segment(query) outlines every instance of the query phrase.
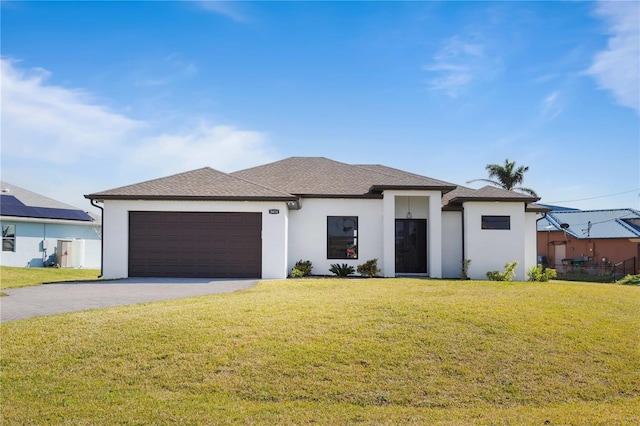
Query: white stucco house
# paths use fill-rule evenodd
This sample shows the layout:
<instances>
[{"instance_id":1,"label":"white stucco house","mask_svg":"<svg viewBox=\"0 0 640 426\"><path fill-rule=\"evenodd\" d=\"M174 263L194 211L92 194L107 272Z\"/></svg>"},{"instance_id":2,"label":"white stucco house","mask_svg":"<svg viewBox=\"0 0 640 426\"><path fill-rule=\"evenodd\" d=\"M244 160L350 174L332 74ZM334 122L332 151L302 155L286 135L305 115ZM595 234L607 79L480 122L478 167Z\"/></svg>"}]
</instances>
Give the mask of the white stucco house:
<instances>
[{"instance_id":1,"label":"white stucco house","mask_svg":"<svg viewBox=\"0 0 640 426\"><path fill-rule=\"evenodd\" d=\"M144 276L223 277L278 279L287 277L297 260L311 260L314 274L328 274L331 263L346 263L354 267L376 257L383 277L410 275L443 278L460 277L463 259L470 259L469 277L484 280L488 270L502 270L506 262L519 261L516 279L525 280L525 270L536 265L536 213L545 210L534 204L537 198L492 187L476 190L380 165L351 165L324 158L293 157L272 163L228 174L209 168L205 168L87 195L93 204L103 206L103 273L105 278Z\"/></svg>"},{"instance_id":2,"label":"white stucco house","mask_svg":"<svg viewBox=\"0 0 640 426\"><path fill-rule=\"evenodd\" d=\"M100 218L69 205L6 182L0 182L0 220L2 227L2 249L0 263L5 266L28 267L58 266L63 267L98 269L101 265L101 223Z\"/></svg>"}]
</instances>

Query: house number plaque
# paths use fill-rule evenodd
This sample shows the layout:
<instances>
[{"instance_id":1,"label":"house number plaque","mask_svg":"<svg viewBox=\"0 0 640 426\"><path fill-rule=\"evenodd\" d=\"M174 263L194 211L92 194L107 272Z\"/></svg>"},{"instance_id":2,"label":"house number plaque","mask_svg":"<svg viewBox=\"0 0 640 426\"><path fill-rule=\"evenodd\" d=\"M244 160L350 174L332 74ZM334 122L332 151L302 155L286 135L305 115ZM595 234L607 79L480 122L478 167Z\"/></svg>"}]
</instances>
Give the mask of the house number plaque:
<instances>
[{"instance_id":1,"label":"house number plaque","mask_svg":"<svg viewBox=\"0 0 640 426\"><path fill-rule=\"evenodd\" d=\"M279 209L269 209L269 214L279 214Z\"/></svg>"}]
</instances>

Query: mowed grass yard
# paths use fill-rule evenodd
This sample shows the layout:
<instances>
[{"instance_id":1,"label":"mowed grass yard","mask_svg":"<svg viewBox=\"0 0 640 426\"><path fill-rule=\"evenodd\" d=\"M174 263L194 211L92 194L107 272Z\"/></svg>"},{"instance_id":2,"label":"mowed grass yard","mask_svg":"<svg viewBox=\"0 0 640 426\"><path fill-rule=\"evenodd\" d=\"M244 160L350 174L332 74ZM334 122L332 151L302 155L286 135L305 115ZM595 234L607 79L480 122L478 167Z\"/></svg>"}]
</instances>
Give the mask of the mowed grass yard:
<instances>
[{"instance_id":1,"label":"mowed grass yard","mask_svg":"<svg viewBox=\"0 0 640 426\"><path fill-rule=\"evenodd\" d=\"M37 285L44 283L85 280L97 280L101 270L85 269L49 268L27 268L0 266L0 290Z\"/></svg>"},{"instance_id":2,"label":"mowed grass yard","mask_svg":"<svg viewBox=\"0 0 640 426\"><path fill-rule=\"evenodd\" d=\"M640 287L581 283L509 283L407 279L305 279L261 282L257 287L242 292L44 317L2 324L1 404L4 424L360 424L623 425L640 424Z\"/></svg>"}]
</instances>

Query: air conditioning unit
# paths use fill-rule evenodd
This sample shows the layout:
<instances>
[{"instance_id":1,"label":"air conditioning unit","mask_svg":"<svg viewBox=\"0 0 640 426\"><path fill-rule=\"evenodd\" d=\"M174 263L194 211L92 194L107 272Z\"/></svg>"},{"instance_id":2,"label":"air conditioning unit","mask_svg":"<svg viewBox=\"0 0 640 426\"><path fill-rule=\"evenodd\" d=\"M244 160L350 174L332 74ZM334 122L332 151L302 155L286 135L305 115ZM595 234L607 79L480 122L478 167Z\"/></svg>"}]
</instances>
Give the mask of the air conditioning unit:
<instances>
[{"instance_id":1,"label":"air conditioning unit","mask_svg":"<svg viewBox=\"0 0 640 426\"><path fill-rule=\"evenodd\" d=\"M58 240L56 250L57 265L62 268L83 268L85 261L85 241L81 239L75 239L73 240Z\"/></svg>"}]
</instances>

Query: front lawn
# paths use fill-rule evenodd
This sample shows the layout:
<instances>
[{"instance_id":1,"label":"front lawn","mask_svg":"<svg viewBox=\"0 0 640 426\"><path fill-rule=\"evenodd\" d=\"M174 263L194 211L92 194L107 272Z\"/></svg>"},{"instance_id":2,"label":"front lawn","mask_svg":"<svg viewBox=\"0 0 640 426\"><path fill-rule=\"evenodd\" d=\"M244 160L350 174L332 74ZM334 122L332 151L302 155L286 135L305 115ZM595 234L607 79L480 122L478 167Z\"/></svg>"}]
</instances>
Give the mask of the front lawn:
<instances>
[{"instance_id":1,"label":"front lawn","mask_svg":"<svg viewBox=\"0 0 640 426\"><path fill-rule=\"evenodd\" d=\"M640 287L578 283L509 283L404 279L305 279L263 282L250 291L45 317L2 324L1 406L5 424L397 424L521 424L624 425L640 423Z\"/></svg>"},{"instance_id":2,"label":"front lawn","mask_svg":"<svg viewBox=\"0 0 640 426\"><path fill-rule=\"evenodd\" d=\"M37 285L45 283L69 281L88 280L97 280L100 270L86 269L50 268L28 268L0 266L0 289L6 289Z\"/></svg>"}]
</instances>

